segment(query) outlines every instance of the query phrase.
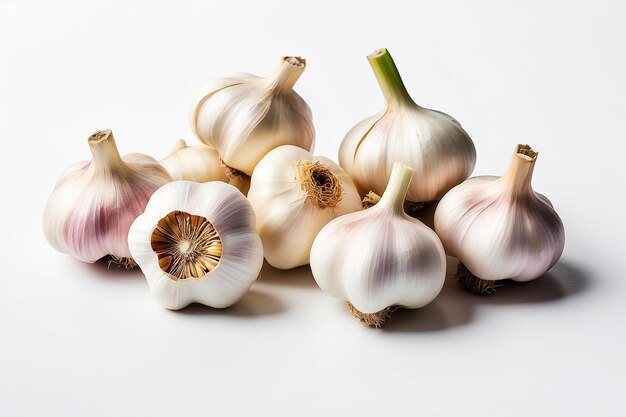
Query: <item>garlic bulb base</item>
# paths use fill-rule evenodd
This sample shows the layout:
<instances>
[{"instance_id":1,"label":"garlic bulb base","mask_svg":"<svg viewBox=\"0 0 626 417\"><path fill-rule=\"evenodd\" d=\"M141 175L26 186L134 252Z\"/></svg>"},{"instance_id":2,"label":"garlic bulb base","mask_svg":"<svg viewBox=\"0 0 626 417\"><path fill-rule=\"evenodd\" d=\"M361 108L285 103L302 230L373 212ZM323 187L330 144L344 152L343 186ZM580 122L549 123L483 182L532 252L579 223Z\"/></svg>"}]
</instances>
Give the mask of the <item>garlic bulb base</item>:
<instances>
[{"instance_id":1,"label":"garlic bulb base","mask_svg":"<svg viewBox=\"0 0 626 417\"><path fill-rule=\"evenodd\" d=\"M483 296L487 295L491 295L495 293L497 288L502 286L504 284L496 284L496 281L492 280L485 280L477 277L470 272L463 264L459 264L457 275L457 278L462 285L470 292L475 295L479 295Z\"/></svg>"},{"instance_id":2,"label":"garlic bulb base","mask_svg":"<svg viewBox=\"0 0 626 417\"><path fill-rule=\"evenodd\" d=\"M348 309L352 315L356 318L362 323L369 327L380 328L385 322L398 307L396 306L391 306L377 312L373 313L364 313L360 311L351 303L347 302Z\"/></svg>"},{"instance_id":3,"label":"garlic bulb base","mask_svg":"<svg viewBox=\"0 0 626 417\"><path fill-rule=\"evenodd\" d=\"M139 265L130 257L118 257L110 254L110 258L107 262L107 267L110 268L112 264L117 268L123 267L125 269L130 270L135 269Z\"/></svg>"}]
</instances>

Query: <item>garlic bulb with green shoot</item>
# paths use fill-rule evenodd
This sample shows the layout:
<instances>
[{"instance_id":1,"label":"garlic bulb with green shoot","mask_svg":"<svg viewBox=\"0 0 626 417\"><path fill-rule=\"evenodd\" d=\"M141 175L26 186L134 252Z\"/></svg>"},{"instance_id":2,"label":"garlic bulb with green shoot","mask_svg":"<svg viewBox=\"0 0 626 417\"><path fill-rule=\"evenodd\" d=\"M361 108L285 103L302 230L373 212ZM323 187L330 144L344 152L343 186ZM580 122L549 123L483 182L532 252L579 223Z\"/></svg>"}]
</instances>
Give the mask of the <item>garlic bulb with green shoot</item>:
<instances>
[{"instance_id":1,"label":"garlic bulb with green shoot","mask_svg":"<svg viewBox=\"0 0 626 417\"><path fill-rule=\"evenodd\" d=\"M315 237L321 228L334 218L361 209L361 200L357 190L347 173L338 165L329 159L315 156L296 146L284 145L269 152L259 163L253 172L248 198L255 211L257 219L257 229L262 239L266 261L275 268L288 269L308 264L311 246Z\"/></svg>"},{"instance_id":2,"label":"garlic bulb with green shoot","mask_svg":"<svg viewBox=\"0 0 626 417\"><path fill-rule=\"evenodd\" d=\"M351 313L362 322L370 326L380 327L396 307L415 309L427 305L440 293L445 279L446 267L446 258L442 244L434 232L418 220L407 215L403 208L405 197L411 181L412 169L404 164L395 163L387 186L380 200L375 206L362 211L341 216L328 223L318 234L312 246L310 257L311 270L316 281L322 290L330 295L347 301Z\"/></svg>"},{"instance_id":3,"label":"garlic bulb with green shoot","mask_svg":"<svg viewBox=\"0 0 626 417\"><path fill-rule=\"evenodd\" d=\"M250 175L261 158L271 150L282 145L293 145L312 151L314 140L314 131L310 107L292 88L305 69L306 61L299 57L289 56L282 58L279 66L273 74L267 77L261 77L245 74L214 80L199 93L192 107L191 124L195 135L204 143L215 148L226 165Z\"/></svg>"},{"instance_id":4,"label":"garlic bulb with green shoot","mask_svg":"<svg viewBox=\"0 0 626 417\"><path fill-rule=\"evenodd\" d=\"M197 182L222 181L230 184L236 187L245 195L249 189L250 179L248 175L227 166L222 162L217 152L212 148L203 144L192 146L188 146L184 140L180 139L176 143L171 153L159 162L168 170L174 180L187 180Z\"/></svg>"},{"instance_id":5,"label":"garlic bulb with green shoot","mask_svg":"<svg viewBox=\"0 0 626 417\"><path fill-rule=\"evenodd\" d=\"M413 168L413 176L406 198L411 203L423 203L440 199L447 191L467 178L473 170L476 159L476 152L472 140L456 120L444 113L418 106L409 95L391 56L385 48L367 56L378 81L386 100L386 109L380 113L365 119L356 125L346 134L339 151L339 163L351 176L362 194L372 191L380 196L385 188L395 162L399 161Z\"/></svg>"},{"instance_id":6,"label":"garlic bulb with green shoot","mask_svg":"<svg viewBox=\"0 0 626 417\"><path fill-rule=\"evenodd\" d=\"M142 154L131 154L122 158L118 152L112 132L107 130L96 132L87 139L93 157L91 161L78 162L67 168L58 180L44 210L43 223L44 234L49 243L57 250L70 255L84 262L92 263L108 255L121 264L128 267L134 266L127 240L128 229L137 216L142 213L152 193L172 179L165 169L153 158Z\"/></svg>"},{"instance_id":7,"label":"garlic bulb with green shoot","mask_svg":"<svg viewBox=\"0 0 626 417\"><path fill-rule=\"evenodd\" d=\"M187 181L174 181L158 189L150 199L143 214L137 217L129 230L128 243L132 254L147 279L151 293L158 302L168 309L177 310L195 302L216 308L228 307L240 299L258 277L263 263L263 251L260 239L255 230L255 214L248 201L235 187L218 181L199 183Z\"/></svg>"},{"instance_id":8,"label":"garlic bulb with green shoot","mask_svg":"<svg viewBox=\"0 0 626 417\"><path fill-rule=\"evenodd\" d=\"M449 191L440 202L435 213L435 230L440 237L448 254L457 257L461 263L458 274L459 280L472 292L478 294L491 294L500 280L528 281L538 278L551 268L559 259L564 248L564 229L562 221L547 198L532 189L531 180L538 153L529 146L520 144L516 146L508 169L504 176L482 176L471 178Z\"/></svg>"}]
</instances>

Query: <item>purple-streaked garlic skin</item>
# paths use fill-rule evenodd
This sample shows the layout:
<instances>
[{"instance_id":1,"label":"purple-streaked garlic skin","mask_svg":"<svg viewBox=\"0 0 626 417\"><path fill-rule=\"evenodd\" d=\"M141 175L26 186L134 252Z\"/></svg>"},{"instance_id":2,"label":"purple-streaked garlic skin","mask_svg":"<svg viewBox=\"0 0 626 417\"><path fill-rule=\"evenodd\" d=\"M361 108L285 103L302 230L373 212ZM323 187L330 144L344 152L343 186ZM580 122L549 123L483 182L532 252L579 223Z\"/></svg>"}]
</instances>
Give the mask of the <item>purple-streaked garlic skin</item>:
<instances>
[{"instance_id":1,"label":"purple-streaked garlic skin","mask_svg":"<svg viewBox=\"0 0 626 417\"><path fill-rule=\"evenodd\" d=\"M493 281L508 279L519 281L529 281L540 277L558 261L564 249L565 236L563 223L548 199L531 188L531 180L537 153L526 145L518 145L506 174L502 177L482 176L469 179L449 191L440 202L435 213L435 228L448 254L456 257L477 278Z\"/></svg>"},{"instance_id":2,"label":"purple-streaked garlic skin","mask_svg":"<svg viewBox=\"0 0 626 417\"><path fill-rule=\"evenodd\" d=\"M150 197L159 187L171 181L170 174L151 157L141 154L131 154L122 158L118 153L113 136L110 131L98 132L90 137L89 142L94 160L74 164L64 171L57 182L44 210L43 223L44 233L48 241L56 250L70 255L84 262L92 263L105 256L110 255L120 258L131 258L127 240L128 231L135 218L143 212ZM100 140L92 139L98 134L103 135Z\"/></svg>"}]
</instances>

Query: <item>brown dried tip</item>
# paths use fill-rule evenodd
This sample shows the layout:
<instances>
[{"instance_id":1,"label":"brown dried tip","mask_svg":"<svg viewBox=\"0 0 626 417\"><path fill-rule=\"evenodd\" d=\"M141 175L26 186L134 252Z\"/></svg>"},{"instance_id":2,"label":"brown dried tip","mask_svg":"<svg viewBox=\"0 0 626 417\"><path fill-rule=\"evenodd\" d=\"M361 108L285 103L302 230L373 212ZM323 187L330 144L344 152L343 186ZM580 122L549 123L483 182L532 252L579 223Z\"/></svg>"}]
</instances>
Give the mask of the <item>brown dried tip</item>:
<instances>
[{"instance_id":1,"label":"brown dried tip","mask_svg":"<svg viewBox=\"0 0 626 417\"><path fill-rule=\"evenodd\" d=\"M405 201L404 206L404 211L410 215L419 213L422 209L433 202L417 202ZM382 197L372 191L369 191L365 196L362 201L362 205L363 209L366 209L375 206L380 200Z\"/></svg>"},{"instance_id":2,"label":"brown dried tip","mask_svg":"<svg viewBox=\"0 0 626 417\"><path fill-rule=\"evenodd\" d=\"M319 162L300 162L297 167L301 189L306 192L308 199L317 207L321 209L325 209L329 207L336 207L342 199L343 195L343 188L337 177L331 172L329 168Z\"/></svg>"},{"instance_id":3,"label":"brown dried tip","mask_svg":"<svg viewBox=\"0 0 626 417\"><path fill-rule=\"evenodd\" d=\"M460 283L473 294L478 295L491 295L496 292L496 288L502 286L502 284L496 284L496 281L488 280L484 280L479 278L474 275L460 262L457 273L457 277Z\"/></svg>"},{"instance_id":4,"label":"brown dried tip","mask_svg":"<svg viewBox=\"0 0 626 417\"><path fill-rule=\"evenodd\" d=\"M370 327L380 328L384 323L391 315L396 308L392 307L388 307L378 312L374 313L364 313L360 311L349 302L347 304L350 313L362 323Z\"/></svg>"},{"instance_id":5,"label":"brown dried tip","mask_svg":"<svg viewBox=\"0 0 626 417\"><path fill-rule=\"evenodd\" d=\"M365 196L362 201L362 205L363 209L366 209L372 207L377 204L380 200L381 197L377 194L372 191L369 191Z\"/></svg>"},{"instance_id":6,"label":"brown dried tip","mask_svg":"<svg viewBox=\"0 0 626 417\"><path fill-rule=\"evenodd\" d=\"M132 258L128 257L118 257L110 254L110 258L107 262L107 267L110 268L112 264L118 268L122 267L128 270L135 269L138 265Z\"/></svg>"}]
</instances>

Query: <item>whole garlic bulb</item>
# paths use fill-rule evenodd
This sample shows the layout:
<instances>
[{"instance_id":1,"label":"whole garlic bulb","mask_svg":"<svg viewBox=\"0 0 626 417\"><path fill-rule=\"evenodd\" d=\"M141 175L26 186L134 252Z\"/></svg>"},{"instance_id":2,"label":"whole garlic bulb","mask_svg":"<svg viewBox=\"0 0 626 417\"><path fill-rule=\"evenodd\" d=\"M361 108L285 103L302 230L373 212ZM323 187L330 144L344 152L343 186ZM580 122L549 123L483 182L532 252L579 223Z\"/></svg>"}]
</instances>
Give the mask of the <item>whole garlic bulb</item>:
<instances>
[{"instance_id":1,"label":"whole garlic bulb","mask_svg":"<svg viewBox=\"0 0 626 417\"><path fill-rule=\"evenodd\" d=\"M440 237L448 254L457 257L462 264L459 270L459 278L473 293L488 294L492 292L498 280L509 279L516 281L528 281L539 277L552 267L559 259L564 248L564 229L562 221L547 198L533 190L531 186L532 175L538 153L528 145L518 144L508 169L504 176L481 176L472 178L455 187L446 194L437 207L435 214L435 230Z\"/></svg>"},{"instance_id":2,"label":"whole garlic bulb","mask_svg":"<svg viewBox=\"0 0 626 417\"><path fill-rule=\"evenodd\" d=\"M317 157L296 146L285 145L270 151L259 163L253 173L248 198L254 209L257 217L257 229L263 242L265 257L269 264L277 268L286 269L308 264L311 246L315 237L321 228L334 218L361 209L361 199L349 176L339 165L324 157Z\"/></svg>"},{"instance_id":3,"label":"whole garlic bulb","mask_svg":"<svg viewBox=\"0 0 626 417\"><path fill-rule=\"evenodd\" d=\"M311 250L311 270L316 281L322 290L330 295L347 301L353 315L368 325L380 327L396 306L413 309L422 307L430 303L441 291L445 279L446 259L443 246L435 233L421 222L405 214L403 208L406 193L411 180L412 169L400 163L395 163L389 183L379 202L371 208L339 217L327 224L317 236Z\"/></svg>"},{"instance_id":4,"label":"whole garlic bulb","mask_svg":"<svg viewBox=\"0 0 626 417\"><path fill-rule=\"evenodd\" d=\"M58 180L44 210L43 223L44 234L49 243L57 250L70 255L84 262L92 263L105 256L111 255L123 264L128 266L133 264L127 241L128 229L137 216L142 213L152 193L160 187L172 180L167 171L152 158L142 154L131 154L122 158L118 152L112 132L107 130L96 132L87 139L93 156L91 161L78 162L65 170Z\"/></svg>"},{"instance_id":5,"label":"whole garlic bulb","mask_svg":"<svg viewBox=\"0 0 626 417\"><path fill-rule=\"evenodd\" d=\"M168 170L174 180L185 180L197 182L222 181L230 184L236 187L245 195L249 189L250 179L247 175L241 172L227 166L222 162L217 152L212 148L206 145L202 144L194 146L188 146L184 139L180 139L176 143L171 153L159 162Z\"/></svg>"},{"instance_id":6,"label":"whole garlic bulb","mask_svg":"<svg viewBox=\"0 0 626 417\"><path fill-rule=\"evenodd\" d=\"M281 145L294 145L311 151L314 141L314 131L311 112L305 101L292 88L306 67L306 62L302 57L282 57L278 69L270 77L261 77L245 74L214 80L199 93L193 105L191 115L191 123L194 133L200 140L216 149L224 162L229 166L250 175L261 158L271 150Z\"/></svg>"},{"instance_id":7,"label":"whole garlic bulb","mask_svg":"<svg viewBox=\"0 0 626 417\"><path fill-rule=\"evenodd\" d=\"M421 203L440 199L449 189L466 179L472 172L476 159L476 152L473 142L457 121L446 114L418 106L411 98L404 85L392 57L386 49L381 49L368 56L370 62L386 100L387 106L383 112L365 119L356 125L346 134L339 151L339 163L350 175L362 193L370 191L381 195L387 183L394 163L399 161L413 168L413 177L407 195L407 200L414 203Z\"/></svg>"},{"instance_id":8,"label":"whole garlic bulb","mask_svg":"<svg viewBox=\"0 0 626 417\"><path fill-rule=\"evenodd\" d=\"M174 310L180 309L194 302L217 308L228 307L240 299L258 277L263 261L263 251L261 242L255 230L255 215L248 201L235 187L221 182L196 183L187 181L174 181L162 187L153 194L144 213L137 218L130 228L128 242L133 257L147 278L151 293L164 307Z\"/></svg>"}]
</instances>

